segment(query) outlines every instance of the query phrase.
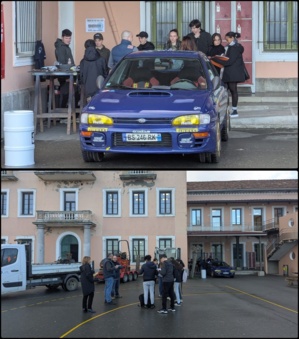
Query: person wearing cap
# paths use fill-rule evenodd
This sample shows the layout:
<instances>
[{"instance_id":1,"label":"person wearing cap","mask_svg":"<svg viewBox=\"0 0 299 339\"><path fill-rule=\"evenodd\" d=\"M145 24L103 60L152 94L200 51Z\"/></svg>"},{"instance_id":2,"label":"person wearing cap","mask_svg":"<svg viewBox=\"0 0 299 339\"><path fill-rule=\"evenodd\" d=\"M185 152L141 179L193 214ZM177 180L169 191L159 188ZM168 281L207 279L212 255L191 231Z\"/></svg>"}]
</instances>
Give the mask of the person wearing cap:
<instances>
[{"instance_id":1,"label":"person wearing cap","mask_svg":"<svg viewBox=\"0 0 299 339\"><path fill-rule=\"evenodd\" d=\"M94 34L94 38L93 36L96 45L96 49L100 56L102 57L106 60L107 68L107 72L108 70L108 63L110 54L110 50L104 46L103 41L103 36L101 33L98 33Z\"/></svg>"},{"instance_id":2,"label":"person wearing cap","mask_svg":"<svg viewBox=\"0 0 299 339\"><path fill-rule=\"evenodd\" d=\"M121 40L120 44L117 45L112 48L109 59L108 63L108 67L111 69L126 55L132 52L138 51L137 47L133 46L132 43L133 39L133 35L132 32L126 30L122 32L121 36Z\"/></svg>"},{"instance_id":3,"label":"person wearing cap","mask_svg":"<svg viewBox=\"0 0 299 339\"><path fill-rule=\"evenodd\" d=\"M139 38L140 45L136 48L141 51L144 50L153 50L155 49L155 45L152 42L148 41L147 42L148 34L148 33L144 31L141 31L140 33L135 36Z\"/></svg>"}]
</instances>

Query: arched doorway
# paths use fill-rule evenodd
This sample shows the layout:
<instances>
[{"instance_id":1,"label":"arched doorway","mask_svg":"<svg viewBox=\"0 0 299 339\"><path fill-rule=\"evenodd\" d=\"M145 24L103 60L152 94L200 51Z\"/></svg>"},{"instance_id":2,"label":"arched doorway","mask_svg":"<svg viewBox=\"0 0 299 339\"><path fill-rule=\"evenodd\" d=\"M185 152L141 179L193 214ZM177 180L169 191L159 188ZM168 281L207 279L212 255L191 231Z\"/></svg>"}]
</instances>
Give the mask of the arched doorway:
<instances>
[{"instance_id":1,"label":"arched doorway","mask_svg":"<svg viewBox=\"0 0 299 339\"><path fill-rule=\"evenodd\" d=\"M76 237L72 235L67 235L63 237L61 241L61 259L71 259L76 262L80 261L78 259L78 241Z\"/></svg>"}]
</instances>

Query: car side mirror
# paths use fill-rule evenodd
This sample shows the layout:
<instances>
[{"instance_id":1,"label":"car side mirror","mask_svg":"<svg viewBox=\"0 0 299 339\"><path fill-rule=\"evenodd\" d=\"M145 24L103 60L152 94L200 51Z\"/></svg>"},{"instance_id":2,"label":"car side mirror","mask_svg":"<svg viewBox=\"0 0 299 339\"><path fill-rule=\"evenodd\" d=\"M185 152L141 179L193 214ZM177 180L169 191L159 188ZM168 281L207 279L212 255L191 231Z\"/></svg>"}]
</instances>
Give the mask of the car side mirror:
<instances>
[{"instance_id":1,"label":"car side mirror","mask_svg":"<svg viewBox=\"0 0 299 339\"><path fill-rule=\"evenodd\" d=\"M219 88L221 83L220 77L219 76L215 76L212 80L213 88L215 90Z\"/></svg>"},{"instance_id":2,"label":"car side mirror","mask_svg":"<svg viewBox=\"0 0 299 339\"><path fill-rule=\"evenodd\" d=\"M105 79L104 78L102 75L99 75L96 80L96 84L99 89L101 88L103 84Z\"/></svg>"}]
</instances>

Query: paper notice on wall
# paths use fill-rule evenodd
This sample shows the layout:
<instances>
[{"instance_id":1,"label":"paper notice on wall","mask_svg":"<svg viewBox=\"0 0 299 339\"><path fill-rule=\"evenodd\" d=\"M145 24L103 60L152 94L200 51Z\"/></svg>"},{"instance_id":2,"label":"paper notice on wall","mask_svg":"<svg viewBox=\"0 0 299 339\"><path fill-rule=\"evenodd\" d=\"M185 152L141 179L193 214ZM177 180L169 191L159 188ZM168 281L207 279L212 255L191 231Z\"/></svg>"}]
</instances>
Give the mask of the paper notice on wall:
<instances>
[{"instance_id":1,"label":"paper notice on wall","mask_svg":"<svg viewBox=\"0 0 299 339\"><path fill-rule=\"evenodd\" d=\"M105 19L103 18L93 18L95 19L90 18L88 19L86 19L86 32L105 32Z\"/></svg>"}]
</instances>

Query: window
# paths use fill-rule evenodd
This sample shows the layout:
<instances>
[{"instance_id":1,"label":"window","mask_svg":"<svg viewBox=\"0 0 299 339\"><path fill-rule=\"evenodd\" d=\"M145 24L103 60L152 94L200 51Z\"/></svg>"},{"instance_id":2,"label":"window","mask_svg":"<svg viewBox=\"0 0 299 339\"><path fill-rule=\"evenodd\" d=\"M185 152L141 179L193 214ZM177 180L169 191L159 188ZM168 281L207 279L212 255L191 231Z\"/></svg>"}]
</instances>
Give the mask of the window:
<instances>
[{"instance_id":1,"label":"window","mask_svg":"<svg viewBox=\"0 0 299 339\"><path fill-rule=\"evenodd\" d=\"M189 23L194 19L194 13L196 13L196 18L199 18L202 24L202 28L204 28L204 2L198 1L152 1L151 4L151 13L145 13L150 17L152 17L152 37L151 41L156 45L156 49L160 49L164 47L164 43L168 40L168 34L171 29L176 28L178 29L180 37L182 37L190 33Z\"/></svg>"},{"instance_id":2,"label":"window","mask_svg":"<svg viewBox=\"0 0 299 339\"><path fill-rule=\"evenodd\" d=\"M282 208L274 208L274 225L277 226L279 225L279 218L283 216L284 214L284 209Z\"/></svg>"},{"instance_id":3,"label":"window","mask_svg":"<svg viewBox=\"0 0 299 339\"><path fill-rule=\"evenodd\" d=\"M212 244L212 258L214 258L214 260L218 260L222 261L223 259L223 248L222 244Z\"/></svg>"},{"instance_id":4,"label":"window","mask_svg":"<svg viewBox=\"0 0 299 339\"><path fill-rule=\"evenodd\" d=\"M33 192L22 192L21 211L21 215L26 216L30 215L31 217L33 214Z\"/></svg>"},{"instance_id":5,"label":"window","mask_svg":"<svg viewBox=\"0 0 299 339\"><path fill-rule=\"evenodd\" d=\"M172 239L170 238L160 238L159 241L159 247L160 249L171 248L172 246Z\"/></svg>"},{"instance_id":6,"label":"window","mask_svg":"<svg viewBox=\"0 0 299 339\"><path fill-rule=\"evenodd\" d=\"M161 190L160 192L159 190L159 214L162 215L171 215L172 213L172 192L170 191L165 191Z\"/></svg>"},{"instance_id":7,"label":"window","mask_svg":"<svg viewBox=\"0 0 299 339\"><path fill-rule=\"evenodd\" d=\"M106 257L108 257L108 254L111 253L115 254L119 253L118 243L118 239L106 239Z\"/></svg>"},{"instance_id":8,"label":"window","mask_svg":"<svg viewBox=\"0 0 299 339\"><path fill-rule=\"evenodd\" d=\"M279 51L284 52L287 50L297 50L298 42L298 7L297 2L293 1L268 1L264 3L265 24L264 39L264 51Z\"/></svg>"},{"instance_id":9,"label":"window","mask_svg":"<svg viewBox=\"0 0 299 339\"><path fill-rule=\"evenodd\" d=\"M14 263L17 261L18 251L19 250L11 248L1 249L1 267L13 264Z\"/></svg>"},{"instance_id":10,"label":"window","mask_svg":"<svg viewBox=\"0 0 299 339\"><path fill-rule=\"evenodd\" d=\"M76 192L64 192L64 211L75 211L76 209Z\"/></svg>"},{"instance_id":11,"label":"window","mask_svg":"<svg viewBox=\"0 0 299 339\"><path fill-rule=\"evenodd\" d=\"M220 230L221 226L221 209L213 209L212 212L212 226L213 230Z\"/></svg>"},{"instance_id":12,"label":"window","mask_svg":"<svg viewBox=\"0 0 299 339\"><path fill-rule=\"evenodd\" d=\"M135 215L144 215L145 213L145 192L141 191L136 191L132 193L132 214Z\"/></svg>"},{"instance_id":13,"label":"window","mask_svg":"<svg viewBox=\"0 0 299 339\"><path fill-rule=\"evenodd\" d=\"M8 192L6 191L2 191L1 194L1 216L8 216Z\"/></svg>"},{"instance_id":14,"label":"window","mask_svg":"<svg viewBox=\"0 0 299 339\"><path fill-rule=\"evenodd\" d=\"M256 262L260 262L259 261L263 262L264 260L264 245L262 242L261 247L261 261L260 258L260 245L258 244L254 244L254 251L256 255Z\"/></svg>"},{"instance_id":15,"label":"window","mask_svg":"<svg viewBox=\"0 0 299 339\"><path fill-rule=\"evenodd\" d=\"M253 220L254 230L257 231L261 231L262 229L262 222L263 218L262 213L262 209L260 208L254 208L253 211Z\"/></svg>"},{"instance_id":16,"label":"window","mask_svg":"<svg viewBox=\"0 0 299 339\"><path fill-rule=\"evenodd\" d=\"M33 57L35 50L35 44L36 40L41 40L42 32L42 26L41 22L42 18L42 1L14 1L15 34L14 38L15 46L14 44L15 50L14 50L16 58L15 66L29 65L33 63Z\"/></svg>"},{"instance_id":17,"label":"window","mask_svg":"<svg viewBox=\"0 0 299 339\"><path fill-rule=\"evenodd\" d=\"M231 219L232 225L242 225L242 209L240 208L232 208L231 213Z\"/></svg>"},{"instance_id":18,"label":"window","mask_svg":"<svg viewBox=\"0 0 299 339\"><path fill-rule=\"evenodd\" d=\"M106 192L106 214L109 215L118 215L118 192Z\"/></svg>"},{"instance_id":19,"label":"window","mask_svg":"<svg viewBox=\"0 0 299 339\"><path fill-rule=\"evenodd\" d=\"M133 258L133 262L136 262L137 258L138 253L140 257L140 262L142 262L144 261L145 251L145 239L132 239L133 249L132 247Z\"/></svg>"},{"instance_id":20,"label":"window","mask_svg":"<svg viewBox=\"0 0 299 339\"><path fill-rule=\"evenodd\" d=\"M191 220L192 226L202 226L202 216L201 209L192 209L191 214Z\"/></svg>"}]
</instances>

